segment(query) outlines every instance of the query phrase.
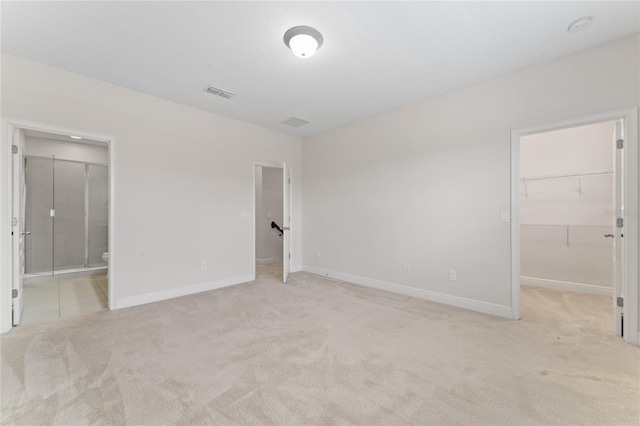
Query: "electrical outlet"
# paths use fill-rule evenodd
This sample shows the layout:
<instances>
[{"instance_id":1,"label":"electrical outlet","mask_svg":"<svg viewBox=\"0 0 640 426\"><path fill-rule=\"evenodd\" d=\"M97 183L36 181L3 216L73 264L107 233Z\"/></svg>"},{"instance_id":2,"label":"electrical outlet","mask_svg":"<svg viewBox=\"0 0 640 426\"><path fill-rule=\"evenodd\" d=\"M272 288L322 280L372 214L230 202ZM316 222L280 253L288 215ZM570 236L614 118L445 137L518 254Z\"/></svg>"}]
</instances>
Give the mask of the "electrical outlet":
<instances>
[{"instance_id":1,"label":"electrical outlet","mask_svg":"<svg viewBox=\"0 0 640 426\"><path fill-rule=\"evenodd\" d=\"M200 267L201 270L206 270L207 268L207 263L204 261L202 261Z\"/></svg>"},{"instance_id":2,"label":"electrical outlet","mask_svg":"<svg viewBox=\"0 0 640 426\"><path fill-rule=\"evenodd\" d=\"M457 272L454 270L449 270L449 280L454 281L458 280L457 279Z\"/></svg>"},{"instance_id":3,"label":"electrical outlet","mask_svg":"<svg viewBox=\"0 0 640 426\"><path fill-rule=\"evenodd\" d=\"M509 223L510 219L510 212L508 211L501 211L500 214L500 222L503 223Z\"/></svg>"},{"instance_id":4,"label":"electrical outlet","mask_svg":"<svg viewBox=\"0 0 640 426\"><path fill-rule=\"evenodd\" d=\"M409 274L411 271L410 265L408 264L404 264L403 267L403 272L407 274Z\"/></svg>"}]
</instances>

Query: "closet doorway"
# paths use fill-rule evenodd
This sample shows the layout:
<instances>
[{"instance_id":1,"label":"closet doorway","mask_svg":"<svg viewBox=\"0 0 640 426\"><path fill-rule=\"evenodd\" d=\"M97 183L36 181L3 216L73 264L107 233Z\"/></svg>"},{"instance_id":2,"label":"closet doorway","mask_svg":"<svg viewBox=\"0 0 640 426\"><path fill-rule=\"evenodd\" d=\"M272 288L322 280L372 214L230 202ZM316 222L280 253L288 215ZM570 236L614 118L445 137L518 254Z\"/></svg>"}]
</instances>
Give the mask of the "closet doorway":
<instances>
[{"instance_id":1,"label":"closet doorway","mask_svg":"<svg viewBox=\"0 0 640 426\"><path fill-rule=\"evenodd\" d=\"M634 113L620 114L599 117L514 132L512 140L512 166L517 175L512 174L512 240L513 272L512 281L514 315L534 321L543 321L554 327L562 327L571 322L596 332L621 336L631 343L637 343L638 337L638 261L637 209L638 199L637 162L637 132L633 129Z\"/></svg>"},{"instance_id":2,"label":"closet doorway","mask_svg":"<svg viewBox=\"0 0 640 426\"><path fill-rule=\"evenodd\" d=\"M291 171L284 162L282 166L271 165L267 163L254 163L254 227L253 238L254 254L253 263L254 277L262 275L272 275L286 284L290 272L291 254L291 209L290 205L291 195Z\"/></svg>"}]
</instances>

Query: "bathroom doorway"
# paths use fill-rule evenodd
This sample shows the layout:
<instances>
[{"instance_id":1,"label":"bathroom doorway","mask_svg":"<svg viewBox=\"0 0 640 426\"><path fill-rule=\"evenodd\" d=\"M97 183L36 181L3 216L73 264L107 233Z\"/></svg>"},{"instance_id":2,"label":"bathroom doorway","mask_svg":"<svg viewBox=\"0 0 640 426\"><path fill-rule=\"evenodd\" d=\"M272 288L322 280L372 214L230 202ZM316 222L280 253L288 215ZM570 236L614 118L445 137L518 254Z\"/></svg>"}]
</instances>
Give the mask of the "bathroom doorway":
<instances>
[{"instance_id":1,"label":"bathroom doorway","mask_svg":"<svg viewBox=\"0 0 640 426\"><path fill-rule=\"evenodd\" d=\"M27 127L14 126L12 130L12 258L12 325L36 323L89 314L109 308L110 291L109 274L109 244L111 210L110 145L108 140L95 139L69 132L65 134Z\"/></svg>"},{"instance_id":2,"label":"bathroom doorway","mask_svg":"<svg viewBox=\"0 0 640 426\"><path fill-rule=\"evenodd\" d=\"M270 275L286 283L290 270L290 243L291 239L290 228L290 173L285 164L281 167L259 164L254 164L254 251L256 276Z\"/></svg>"}]
</instances>

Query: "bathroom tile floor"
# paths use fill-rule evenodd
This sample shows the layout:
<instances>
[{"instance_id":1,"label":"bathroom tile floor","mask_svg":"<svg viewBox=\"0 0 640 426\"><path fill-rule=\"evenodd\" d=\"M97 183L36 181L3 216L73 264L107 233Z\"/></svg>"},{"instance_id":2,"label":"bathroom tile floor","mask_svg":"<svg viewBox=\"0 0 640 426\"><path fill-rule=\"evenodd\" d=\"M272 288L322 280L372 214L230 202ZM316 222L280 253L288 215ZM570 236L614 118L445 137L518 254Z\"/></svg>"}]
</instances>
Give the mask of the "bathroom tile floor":
<instances>
[{"instance_id":1,"label":"bathroom tile floor","mask_svg":"<svg viewBox=\"0 0 640 426\"><path fill-rule=\"evenodd\" d=\"M79 316L107 309L107 290L108 286L107 275L98 275L65 279L56 277L46 278L36 283L25 284L23 288L24 294L24 307L20 324L26 324L50 321L60 318L65 318Z\"/></svg>"}]
</instances>

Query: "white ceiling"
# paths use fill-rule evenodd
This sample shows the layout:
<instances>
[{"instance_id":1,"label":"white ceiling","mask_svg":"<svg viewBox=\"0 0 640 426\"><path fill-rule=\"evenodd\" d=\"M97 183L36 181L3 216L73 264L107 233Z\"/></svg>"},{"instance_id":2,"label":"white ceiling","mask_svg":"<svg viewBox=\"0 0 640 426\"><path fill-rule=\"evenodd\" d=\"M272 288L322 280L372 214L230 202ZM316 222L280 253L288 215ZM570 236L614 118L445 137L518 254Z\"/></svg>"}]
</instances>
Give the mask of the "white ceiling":
<instances>
[{"instance_id":1,"label":"white ceiling","mask_svg":"<svg viewBox=\"0 0 640 426\"><path fill-rule=\"evenodd\" d=\"M597 45L640 31L639 2L193 2L1 2L2 51L136 90L298 136L308 136L476 82ZM283 44L284 31L298 24L316 27L324 36L324 45L311 59L298 59ZM565 30L570 22L586 14L595 17L592 27L572 35ZM203 89L210 84L237 95L230 100L204 93ZM278 123L294 115L312 123L297 129Z\"/></svg>"}]
</instances>

